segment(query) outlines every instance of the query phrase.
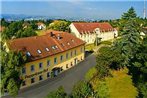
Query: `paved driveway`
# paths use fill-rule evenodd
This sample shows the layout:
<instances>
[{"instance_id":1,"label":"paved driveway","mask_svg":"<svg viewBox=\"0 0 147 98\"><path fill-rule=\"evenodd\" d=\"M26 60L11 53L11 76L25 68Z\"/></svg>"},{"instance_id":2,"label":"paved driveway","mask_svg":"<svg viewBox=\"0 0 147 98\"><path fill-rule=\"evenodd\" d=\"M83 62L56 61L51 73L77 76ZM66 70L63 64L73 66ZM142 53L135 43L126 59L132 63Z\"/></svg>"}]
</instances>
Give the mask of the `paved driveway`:
<instances>
[{"instance_id":1,"label":"paved driveway","mask_svg":"<svg viewBox=\"0 0 147 98\"><path fill-rule=\"evenodd\" d=\"M40 83L25 89L21 90L18 95L17 98L43 98L51 91L56 90L59 86L63 86L66 92L69 93L70 93L74 84L78 81L84 79L84 76L85 74L88 70L89 69L94 66L95 66L96 62L95 56L96 55L92 54L87 57L86 57L84 61L79 63L79 64L68 70L62 73L56 77L51 79L46 80ZM2 97L5 98L13 98L9 96L4 96L6 97Z\"/></svg>"}]
</instances>

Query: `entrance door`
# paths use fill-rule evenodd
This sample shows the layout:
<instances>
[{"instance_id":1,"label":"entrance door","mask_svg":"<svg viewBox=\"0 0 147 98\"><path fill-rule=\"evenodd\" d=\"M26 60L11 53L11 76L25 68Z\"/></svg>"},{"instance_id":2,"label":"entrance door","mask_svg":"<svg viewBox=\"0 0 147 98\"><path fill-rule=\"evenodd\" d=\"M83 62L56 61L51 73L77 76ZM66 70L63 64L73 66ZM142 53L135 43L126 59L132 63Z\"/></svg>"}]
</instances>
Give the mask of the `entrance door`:
<instances>
[{"instance_id":1,"label":"entrance door","mask_svg":"<svg viewBox=\"0 0 147 98\"><path fill-rule=\"evenodd\" d=\"M78 64L77 63L77 59L78 58L74 59L74 65Z\"/></svg>"}]
</instances>

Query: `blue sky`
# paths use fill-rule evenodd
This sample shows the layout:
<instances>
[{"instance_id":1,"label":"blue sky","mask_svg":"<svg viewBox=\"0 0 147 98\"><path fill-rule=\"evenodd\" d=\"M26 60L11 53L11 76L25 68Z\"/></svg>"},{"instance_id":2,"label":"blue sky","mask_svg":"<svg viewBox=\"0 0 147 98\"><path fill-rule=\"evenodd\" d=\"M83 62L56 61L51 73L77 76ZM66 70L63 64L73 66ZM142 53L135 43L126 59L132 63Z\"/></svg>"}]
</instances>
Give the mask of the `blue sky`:
<instances>
[{"instance_id":1,"label":"blue sky","mask_svg":"<svg viewBox=\"0 0 147 98\"><path fill-rule=\"evenodd\" d=\"M125 13L131 6L135 8L137 15L141 17L143 16L143 0L137 1L126 1L128 0L122 1L116 1L118 0L111 1L107 0L103 1L99 1L91 0L93 1L87 0L89 1L76 0L52 1L44 1L46 0L41 1L33 0L34 1L24 0L20 1L14 0L2 0L2 4L1 11L2 14L18 14L33 15L50 16L54 16L71 17L75 17L90 18L105 19L109 19L120 18L120 17L124 11ZM146 2L146 9L147 7L147 0Z\"/></svg>"}]
</instances>

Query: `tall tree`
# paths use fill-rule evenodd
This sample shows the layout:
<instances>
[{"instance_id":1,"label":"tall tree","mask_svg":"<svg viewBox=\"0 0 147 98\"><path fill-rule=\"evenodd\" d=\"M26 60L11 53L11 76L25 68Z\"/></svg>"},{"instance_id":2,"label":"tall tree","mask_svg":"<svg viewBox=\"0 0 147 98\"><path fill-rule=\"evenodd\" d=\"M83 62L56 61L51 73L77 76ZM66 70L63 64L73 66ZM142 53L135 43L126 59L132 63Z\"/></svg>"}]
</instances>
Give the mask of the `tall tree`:
<instances>
[{"instance_id":1,"label":"tall tree","mask_svg":"<svg viewBox=\"0 0 147 98\"><path fill-rule=\"evenodd\" d=\"M134 18L138 17L137 16L137 15L133 7L131 7L127 12L123 14L121 18L127 20Z\"/></svg>"},{"instance_id":2,"label":"tall tree","mask_svg":"<svg viewBox=\"0 0 147 98\"><path fill-rule=\"evenodd\" d=\"M2 93L4 93L6 89L10 95L15 96L16 96L20 87L21 83L22 79L21 81L20 75L22 66L25 64L26 60L26 56L23 56L21 52L16 53L16 52L11 51L8 53L3 49L5 48L1 48L1 89Z\"/></svg>"}]
</instances>

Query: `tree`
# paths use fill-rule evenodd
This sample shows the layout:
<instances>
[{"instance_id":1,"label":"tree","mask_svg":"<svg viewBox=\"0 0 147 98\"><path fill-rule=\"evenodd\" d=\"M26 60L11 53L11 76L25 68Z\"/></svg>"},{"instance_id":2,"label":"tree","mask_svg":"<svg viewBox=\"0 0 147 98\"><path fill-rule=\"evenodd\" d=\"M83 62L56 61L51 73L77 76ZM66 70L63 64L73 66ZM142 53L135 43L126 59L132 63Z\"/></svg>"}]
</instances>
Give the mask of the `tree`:
<instances>
[{"instance_id":1,"label":"tree","mask_svg":"<svg viewBox=\"0 0 147 98\"><path fill-rule=\"evenodd\" d=\"M35 31L30 27L27 28L23 30L24 31L20 30L18 31L16 37L17 38L25 37L36 36L37 35Z\"/></svg>"},{"instance_id":2,"label":"tree","mask_svg":"<svg viewBox=\"0 0 147 98\"><path fill-rule=\"evenodd\" d=\"M56 21L52 22L49 26L49 30L50 29L61 31L68 31L69 30L69 26L70 22L59 20L61 21Z\"/></svg>"},{"instance_id":3,"label":"tree","mask_svg":"<svg viewBox=\"0 0 147 98\"><path fill-rule=\"evenodd\" d=\"M57 91L50 92L47 96L46 98L68 98L67 94L65 92L63 87L61 85L57 90Z\"/></svg>"},{"instance_id":4,"label":"tree","mask_svg":"<svg viewBox=\"0 0 147 98\"><path fill-rule=\"evenodd\" d=\"M133 7L132 7L126 12L128 13L124 13L121 18L127 20L134 18L136 18L137 15Z\"/></svg>"},{"instance_id":5,"label":"tree","mask_svg":"<svg viewBox=\"0 0 147 98\"><path fill-rule=\"evenodd\" d=\"M97 71L96 67L92 67L94 68L89 69L85 76L85 80L88 81L92 80L95 76L96 77L98 72Z\"/></svg>"},{"instance_id":6,"label":"tree","mask_svg":"<svg viewBox=\"0 0 147 98\"><path fill-rule=\"evenodd\" d=\"M88 96L91 96L92 92L93 92L91 86L88 82L84 81L81 81L77 82L77 84L75 84L72 90L72 98L88 98Z\"/></svg>"},{"instance_id":7,"label":"tree","mask_svg":"<svg viewBox=\"0 0 147 98\"><path fill-rule=\"evenodd\" d=\"M20 52L17 53L12 51L11 50L8 54L4 49L5 48L1 48L1 89L2 93L4 93L6 89L10 95L15 96L16 96L20 87L21 83L21 81L22 81L20 77L21 69L24 65L26 61L26 56L25 56Z\"/></svg>"},{"instance_id":8,"label":"tree","mask_svg":"<svg viewBox=\"0 0 147 98\"><path fill-rule=\"evenodd\" d=\"M129 71L129 74L131 74L136 87L138 87L139 91L139 97L143 97L145 98L146 94L145 95L146 89L142 89L146 87L146 85L143 86L143 84L146 84L147 78L146 79L147 73L147 66L146 68L147 60L147 56L146 58L147 50L146 52L147 48L146 38L142 38L140 34L140 33L142 29L141 22L140 23L138 18L134 19L131 17L125 24L123 29L122 32L122 38L116 42L118 43L116 44L115 45L116 48L121 47L119 48L121 52L120 53L123 58L124 58L124 62L122 62L123 65L128 67Z\"/></svg>"},{"instance_id":9,"label":"tree","mask_svg":"<svg viewBox=\"0 0 147 98\"><path fill-rule=\"evenodd\" d=\"M130 19L136 19L137 17L137 15L133 7L131 7L125 14L124 12L119 22L119 29L120 33L121 33L125 25L125 23L126 25L129 20L130 22Z\"/></svg>"},{"instance_id":10,"label":"tree","mask_svg":"<svg viewBox=\"0 0 147 98\"><path fill-rule=\"evenodd\" d=\"M1 20L1 26L8 27L9 23L7 22L6 21L3 17Z\"/></svg>"}]
</instances>

